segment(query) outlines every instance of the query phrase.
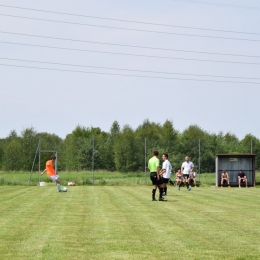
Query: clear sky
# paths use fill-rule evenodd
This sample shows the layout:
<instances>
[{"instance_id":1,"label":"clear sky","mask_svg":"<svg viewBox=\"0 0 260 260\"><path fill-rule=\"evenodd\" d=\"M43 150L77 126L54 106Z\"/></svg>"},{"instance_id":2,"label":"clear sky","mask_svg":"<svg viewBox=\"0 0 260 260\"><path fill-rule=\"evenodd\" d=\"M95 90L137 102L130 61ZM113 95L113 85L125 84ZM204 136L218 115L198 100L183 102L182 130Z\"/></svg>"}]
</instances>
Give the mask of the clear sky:
<instances>
[{"instance_id":1,"label":"clear sky","mask_svg":"<svg viewBox=\"0 0 260 260\"><path fill-rule=\"evenodd\" d=\"M203 1L225 4L223 5L211 5L182 0L127 0L92 1L82 0L47 0L43 1L23 0L0 1L0 64L13 66L0 66L0 138L6 138L13 128L19 133L27 127L33 127L39 132L53 133L63 138L79 125L87 127L98 127L107 132L115 119L122 126L127 123L135 129L145 118L161 124L167 119L172 120L175 129L182 131L192 124L196 124L210 133L231 132L241 139L250 133L260 138L259 102L260 94L260 2L251 0L221 0ZM44 12L6 7L1 5L5 5L64 13L140 22L136 23ZM128 77L116 75L70 72L71 70L100 73L147 76L149 77ZM156 72L222 76L235 78L226 78L173 74L161 74ZM12 33L71 39L75 41L68 41L56 39L24 36ZM95 42L151 47L142 48L92 43ZM246 82L254 82L259 84L228 83L225 81ZM201 52L241 55L241 56L206 54ZM83 66L115 68L124 70L117 70L94 68ZM55 69L45 70L20 67L22 66ZM227 4L258 8L228 7ZM38 20L19 18L14 16L37 18ZM45 21L39 19L62 21L64 23ZM161 26L155 24L175 25L181 27ZM21 60L39 61L48 63L35 63ZM71 64L68 67L51 63ZM135 30L116 29L107 27L118 27ZM196 51L194 52L181 52L172 50ZM48 46L53 48L39 47L30 45ZM191 27L214 30L198 30ZM133 54L129 55L110 54L115 53ZM164 78L180 78L184 80ZM191 35L211 36L200 37ZM154 71L148 73L139 71Z\"/></svg>"}]
</instances>

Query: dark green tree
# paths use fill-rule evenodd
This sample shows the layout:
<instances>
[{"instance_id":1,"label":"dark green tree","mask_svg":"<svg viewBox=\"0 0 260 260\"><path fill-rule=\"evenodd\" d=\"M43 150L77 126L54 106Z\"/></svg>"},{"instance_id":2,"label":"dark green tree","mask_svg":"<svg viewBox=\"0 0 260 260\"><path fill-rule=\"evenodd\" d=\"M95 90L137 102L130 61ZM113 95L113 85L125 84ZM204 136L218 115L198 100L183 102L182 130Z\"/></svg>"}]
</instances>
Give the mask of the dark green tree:
<instances>
[{"instance_id":1,"label":"dark green tree","mask_svg":"<svg viewBox=\"0 0 260 260\"><path fill-rule=\"evenodd\" d=\"M141 151L139 143L138 143L133 130L130 126L126 125L125 125L122 130L122 131L118 136L116 140L114 145L115 157L116 170L118 171L125 172L135 171L140 170L143 160L143 158L141 155Z\"/></svg>"},{"instance_id":2,"label":"dark green tree","mask_svg":"<svg viewBox=\"0 0 260 260\"><path fill-rule=\"evenodd\" d=\"M3 169L9 171L18 171L22 169L22 160L23 156L22 152L23 148L22 143L22 139L19 137L17 137L13 138L13 137L9 139L6 146L5 147L3 158Z\"/></svg>"}]
</instances>

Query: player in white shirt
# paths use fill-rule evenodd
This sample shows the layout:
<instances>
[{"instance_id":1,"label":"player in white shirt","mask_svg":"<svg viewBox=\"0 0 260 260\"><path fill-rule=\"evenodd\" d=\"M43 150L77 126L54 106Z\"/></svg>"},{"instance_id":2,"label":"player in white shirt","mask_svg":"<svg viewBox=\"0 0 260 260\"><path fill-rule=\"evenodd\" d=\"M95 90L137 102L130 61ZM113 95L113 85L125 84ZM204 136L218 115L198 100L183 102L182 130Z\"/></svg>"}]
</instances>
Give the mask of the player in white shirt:
<instances>
[{"instance_id":1,"label":"player in white shirt","mask_svg":"<svg viewBox=\"0 0 260 260\"><path fill-rule=\"evenodd\" d=\"M169 182L171 175L172 168L171 164L168 159L168 155L167 153L163 153L162 158L164 162L163 161L162 169L159 174L160 174L161 178L161 184L162 182L161 188L162 186L162 192L165 194L163 195L167 195L167 183Z\"/></svg>"},{"instance_id":2,"label":"player in white shirt","mask_svg":"<svg viewBox=\"0 0 260 260\"><path fill-rule=\"evenodd\" d=\"M184 182L186 182L186 186L188 191L192 190L191 189L190 184L190 174L194 167L193 163L190 160L189 162L189 158L187 155L185 158L185 162L183 162L181 167L183 176L184 178Z\"/></svg>"}]
</instances>

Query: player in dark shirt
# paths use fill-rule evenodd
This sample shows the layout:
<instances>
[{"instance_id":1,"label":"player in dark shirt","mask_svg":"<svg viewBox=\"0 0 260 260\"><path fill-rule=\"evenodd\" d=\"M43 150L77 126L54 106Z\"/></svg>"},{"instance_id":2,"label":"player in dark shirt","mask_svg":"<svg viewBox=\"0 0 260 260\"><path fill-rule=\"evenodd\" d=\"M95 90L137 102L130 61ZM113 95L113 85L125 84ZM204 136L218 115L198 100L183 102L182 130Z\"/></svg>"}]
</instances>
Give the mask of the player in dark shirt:
<instances>
[{"instance_id":1,"label":"player in dark shirt","mask_svg":"<svg viewBox=\"0 0 260 260\"><path fill-rule=\"evenodd\" d=\"M247 178L245 174L241 169L238 174L238 179L239 189L241 186L241 182L245 182L246 184L246 188L247 186Z\"/></svg>"}]
</instances>

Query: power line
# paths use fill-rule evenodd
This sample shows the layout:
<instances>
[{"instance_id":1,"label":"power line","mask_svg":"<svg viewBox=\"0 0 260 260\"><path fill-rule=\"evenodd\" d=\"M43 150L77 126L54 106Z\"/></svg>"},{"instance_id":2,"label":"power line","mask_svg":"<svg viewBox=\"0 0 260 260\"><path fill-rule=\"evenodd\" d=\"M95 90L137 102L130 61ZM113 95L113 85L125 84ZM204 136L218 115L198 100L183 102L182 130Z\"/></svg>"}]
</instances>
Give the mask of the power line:
<instances>
[{"instance_id":1,"label":"power line","mask_svg":"<svg viewBox=\"0 0 260 260\"><path fill-rule=\"evenodd\" d=\"M0 62L0 66L14 67L21 68L35 69L44 70L54 71L67 72L81 73L90 74L104 75L119 76L129 77L146 78L162 79L173 80L195 81L205 82L209 82L228 83L245 84L249 84L260 85L260 82L252 82L232 81L213 80L207 79L199 79L185 78L181 78L161 77L156 76L136 75L131 75L114 73L96 72L81 71L71 70L60 69L46 68L39 67L25 66L15 65L5 64L1 64Z\"/></svg>"},{"instance_id":2,"label":"power line","mask_svg":"<svg viewBox=\"0 0 260 260\"><path fill-rule=\"evenodd\" d=\"M18 33L12 32L0 31L0 33L7 34L17 35L21 36L32 37L42 38L60 40L78 42L107 45L117 46L126 47L136 48L149 49L158 50L169 51L178 52L193 53L204 54L217 55L226 56L243 57L256 58L260 58L260 56L254 55L235 54L223 53L208 52L196 51L187 50L173 49L161 48L145 46L130 45L124 44L111 43L103 42L91 41L75 39L46 36L32 34L28 34Z\"/></svg>"},{"instance_id":3,"label":"power line","mask_svg":"<svg viewBox=\"0 0 260 260\"><path fill-rule=\"evenodd\" d=\"M0 43L18 45L35 47L46 48L56 49L63 50L79 51L83 52L98 53L116 55L130 56L137 57L156 58L165 59L180 60L193 61L206 62L223 63L236 64L255 65L260 65L260 63L254 62L247 62L227 61L219 60L201 59L185 58L171 57L163 56L149 55L137 54L121 53L104 51L100 51L83 49L68 48L62 47L49 46L32 44L19 43L3 41L0 41Z\"/></svg>"},{"instance_id":4,"label":"power line","mask_svg":"<svg viewBox=\"0 0 260 260\"><path fill-rule=\"evenodd\" d=\"M187 76L206 77L225 78L235 79L254 80L260 80L260 78L239 77L238 77L214 75L200 74L183 73L171 72L156 71L140 70L133 69L117 68L107 67L97 66L81 65L77 64L52 62L33 60L21 59L17 59L2 57L0 57L0 59L5 60L14 61L27 62L45 64L58 65L67 66L80 67L89 68L102 69L115 70L119 70L133 72L156 73L154 74L167 74L180 75Z\"/></svg>"},{"instance_id":5,"label":"power line","mask_svg":"<svg viewBox=\"0 0 260 260\"><path fill-rule=\"evenodd\" d=\"M192 37L200 37L204 38L221 39L230 40L249 41L256 42L260 41L256 39L240 38L226 37L216 36L198 35L194 34L180 33L169 32L155 31L150 30L136 29L123 27L119 27L102 25L98 25L83 23L70 22L57 20L53 20L40 18L27 17L23 16L13 15L2 14L0 13L1 16L12 17L24 19L34 20L41 21L59 23L69 24L86 26L102 28L113 29L129 31L143 32L150 33L164 34L171 35L187 36Z\"/></svg>"},{"instance_id":6,"label":"power line","mask_svg":"<svg viewBox=\"0 0 260 260\"><path fill-rule=\"evenodd\" d=\"M249 9L256 10L260 10L260 7L247 6L231 4L219 3L213 2L209 2L197 0L171 0L174 1L184 2L188 3L199 4L211 5L218 6L231 7L236 8Z\"/></svg>"},{"instance_id":7,"label":"power line","mask_svg":"<svg viewBox=\"0 0 260 260\"><path fill-rule=\"evenodd\" d=\"M89 18L96 19L106 20L123 22L132 23L161 26L176 28L190 29L197 30L209 31L220 32L230 33L245 34L256 35L260 35L260 33L248 32L240 31L224 30L208 28L196 27L185 26L179 25L174 25L155 23L137 21L133 20L129 20L112 18L105 17L93 16L78 14L67 13L61 12L53 11L38 9L29 8L13 6L5 5L0 5L1 6L9 8L12 8L26 10L41 12L48 13L65 15L72 16Z\"/></svg>"}]
</instances>

